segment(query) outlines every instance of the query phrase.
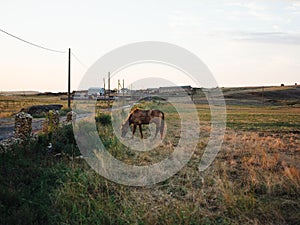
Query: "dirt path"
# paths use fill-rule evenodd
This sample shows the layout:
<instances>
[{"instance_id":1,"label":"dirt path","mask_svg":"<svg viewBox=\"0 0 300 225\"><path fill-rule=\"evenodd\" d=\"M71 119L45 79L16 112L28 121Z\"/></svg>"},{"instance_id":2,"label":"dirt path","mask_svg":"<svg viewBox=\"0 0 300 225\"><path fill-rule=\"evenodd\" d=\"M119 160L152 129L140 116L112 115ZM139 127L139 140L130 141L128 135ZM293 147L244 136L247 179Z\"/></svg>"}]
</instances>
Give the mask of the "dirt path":
<instances>
[{"instance_id":1,"label":"dirt path","mask_svg":"<svg viewBox=\"0 0 300 225\"><path fill-rule=\"evenodd\" d=\"M14 136L14 118L0 118L0 141L1 141L5 140ZM32 131L33 133L37 133L38 131L42 130L42 125L45 118L34 118L32 122ZM80 119L79 120L89 116L91 114L89 113L85 114L82 114L78 115L76 119ZM62 116L61 118L60 116L60 122L62 122L66 120L66 116Z\"/></svg>"},{"instance_id":2,"label":"dirt path","mask_svg":"<svg viewBox=\"0 0 300 225\"><path fill-rule=\"evenodd\" d=\"M10 138L14 136L14 118L0 118L0 141ZM32 124L32 132L34 133L41 130L42 128L42 124L45 119L43 118L36 118L38 119L33 119Z\"/></svg>"},{"instance_id":3,"label":"dirt path","mask_svg":"<svg viewBox=\"0 0 300 225\"><path fill-rule=\"evenodd\" d=\"M0 118L0 141L7 139L13 136L14 124L14 119L12 118Z\"/></svg>"},{"instance_id":4,"label":"dirt path","mask_svg":"<svg viewBox=\"0 0 300 225\"><path fill-rule=\"evenodd\" d=\"M14 136L14 118L0 118L0 141L1 141L5 140ZM33 118L32 123L32 132L35 133L42 130L42 125L45 118ZM80 120L87 117L91 115L91 113L85 113L81 114L78 114L76 117L77 120ZM116 108L111 109L113 110L119 110L125 108L129 108L133 106L131 105L127 105L125 106L118 107ZM60 122L64 121L66 120L66 116L61 116L60 118ZM104 111L108 111L110 110L104 109L101 110Z\"/></svg>"}]
</instances>

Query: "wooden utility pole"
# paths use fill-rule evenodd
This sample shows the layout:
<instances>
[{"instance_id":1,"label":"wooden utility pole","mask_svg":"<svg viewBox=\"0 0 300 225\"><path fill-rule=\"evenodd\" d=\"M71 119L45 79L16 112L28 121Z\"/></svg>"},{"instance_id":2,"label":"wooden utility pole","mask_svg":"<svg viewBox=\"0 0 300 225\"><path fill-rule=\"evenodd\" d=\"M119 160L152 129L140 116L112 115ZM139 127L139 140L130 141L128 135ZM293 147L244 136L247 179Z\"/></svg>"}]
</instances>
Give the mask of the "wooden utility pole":
<instances>
[{"instance_id":1,"label":"wooden utility pole","mask_svg":"<svg viewBox=\"0 0 300 225\"><path fill-rule=\"evenodd\" d=\"M194 93L195 91L192 87L191 94L191 100L194 101Z\"/></svg>"},{"instance_id":2,"label":"wooden utility pole","mask_svg":"<svg viewBox=\"0 0 300 225\"><path fill-rule=\"evenodd\" d=\"M123 98L124 96L124 91L125 93L124 84L124 78L123 81Z\"/></svg>"},{"instance_id":3,"label":"wooden utility pole","mask_svg":"<svg viewBox=\"0 0 300 225\"><path fill-rule=\"evenodd\" d=\"M264 107L264 85L262 88L262 103Z\"/></svg>"},{"instance_id":4,"label":"wooden utility pole","mask_svg":"<svg viewBox=\"0 0 300 225\"><path fill-rule=\"evenodd\" d=\"M120 95L120 91L122 91L122 87L121 86L119 78L118 80L118 86L117 91L118 97ZM120 89L120 87L121 87L121 88Z\"/></svg>"},{"instance_id":5,"label":"wooden utility pole","mask_svg":"<svg viewBox=\"0 0 300 225\"><path fill-rule=\"evenodd\" d=\"M110 72L108 72L108 110L110 107Z\"/></svg>"},{"instance_id":6,"label":"wooden utility pole","mask_svg":"<svg viewBox=\"0 0 300 225\"><path fill-rule=\"evenodd\" d=\"M68 109L72 108L71 107L70 104L71 106L71 100L70 102L71 98L70 100L71 96L70 92L71 86L71 50L69 47L68 56Z\"/></svg>"}]
</instances>

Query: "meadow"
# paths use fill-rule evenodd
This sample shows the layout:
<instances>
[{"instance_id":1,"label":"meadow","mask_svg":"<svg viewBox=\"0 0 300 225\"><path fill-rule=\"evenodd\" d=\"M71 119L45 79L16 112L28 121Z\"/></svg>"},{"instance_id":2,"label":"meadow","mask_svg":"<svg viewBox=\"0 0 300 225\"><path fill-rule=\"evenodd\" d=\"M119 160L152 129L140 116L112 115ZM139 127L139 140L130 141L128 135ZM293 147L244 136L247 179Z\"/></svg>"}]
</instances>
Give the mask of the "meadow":
<instances>
[{"instance_id":1,"label":"meadow","mask_svg":"<svg viewBox=\"0 0 300 225\"><path fill-rule=\"evenodd\" d=\"M43 94L39 95L35 94L29 94L17 95L11 94L13 95L0 95L0 118L14 117L13 116L13 115L19 112L22 108L26 108L35 105L59 104L62 104L66 109L67 105L67 101L61 98L66 99L68 95L64 94L47 94L49 95Z\"/></svg>"},{"instance_id":2,"label":"meadow","mask_svg":"<svg viewBox=\"0 0 300 225\"><path fill-rule=\"evenodd\" d=\"M189 162L175 175L160 183L143 187L135 187L118 184L104 178L98 174L81 158L74 137L71 123L52 134L53 152L49 153L47 149L49 135L40 133L37 140L32 140L20 145L15 145L8 151L1 150L0 165L0 224L300 224L300 108L286 105L250 105L244 104L227 105L227 126L222 147L213 163L204 172L199 172L198 168L200 160L208 142L211 128L209 107L205 104L196 104L200 123L200 136L196 149ZM136 165L150 165L167 157L174 149L178 142L181 126L178 114L170 104L159 104L164 109L167 126L167 132L162 142L154 150L146 152L133 151L119 142L113 131L112 120L115 118L106 112L97 112L96 122L99 136L110 153L119 160ZM138 107L145 108L154 108L155 104L142 102ZM145 125L144 134L149 136L150 129ZM140 140L138 131L133 140Z\"/></svg>"}]
</instances>

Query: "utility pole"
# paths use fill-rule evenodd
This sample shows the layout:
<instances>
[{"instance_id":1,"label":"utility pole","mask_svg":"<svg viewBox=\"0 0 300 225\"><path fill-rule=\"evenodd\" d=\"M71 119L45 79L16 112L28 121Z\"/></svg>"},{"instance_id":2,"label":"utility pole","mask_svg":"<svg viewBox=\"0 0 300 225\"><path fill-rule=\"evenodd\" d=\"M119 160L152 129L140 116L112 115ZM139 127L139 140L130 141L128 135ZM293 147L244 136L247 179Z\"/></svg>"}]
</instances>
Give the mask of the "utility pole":
<instances>
[{"instance_id":1,"label":"utility pole","mask_svg":"<svg viewBox=\"0 0 300 225\"><path fill-rule=\"evenodd\" d=\"M108 72L108 109L110 109L110 72Z\"/></svg>"},{"instance_id":2,"label":"utility pole","mask_svg":"<svg viewBox=\"0 0 300 225\"><path fill-rule=\"evenodd\" d=\"M71 109L70 104L71 106L71 102L70 100L71 96L70 92L71 86L71 50L69 47L68 56L68 109Z\"/></svg>"},{"instance_id":3,"label":"utility pole","mask_svg":"<svg viewBox=\"0 0 300 225\"><path fill-rule=\"evenodd\" d=\"M194 93L195 91L192 87L191 94L191 100L194 101Z\"/></svg>"},{"instance_id":4,"label":"utility pole","mask_svg":"<svg viewBox=\"0 0 300 225\"><path fill-rule=\"evenodd\" d=\"M121 86L119 78L118 80L118 87L117 92L119 97L120 95L120 91L122 91L122 87Z\"/></svg>"},{"instance_id":5,"label":"utility pole","mask_svg":"<svg viewBox=\"0 0 300 225\"><path fill-rule=\"evenodd\" d=\"M262 86L262 103L264 107L264 86Z\"/></svg>"},{"instance_id":6,"label":"utility pole","mask_svg":"<svg viewBox=\"0 0 300 225\"><path fill-rule=\"evenodd\" d=\"M103 86L104 92L104 96L106 96L105 82L105 78L103 78Z\"/></svg>"},{"instance_id":7,"label":"utility pole","mask_svg":"<svg viewBox=\"0 0 300 225\"><path fill-rule=\"evenodd\" d=\"M123 81L123 98L124 96L124 91L125 93L124 84L124 78Z\"/></svg>"}]
</instances>

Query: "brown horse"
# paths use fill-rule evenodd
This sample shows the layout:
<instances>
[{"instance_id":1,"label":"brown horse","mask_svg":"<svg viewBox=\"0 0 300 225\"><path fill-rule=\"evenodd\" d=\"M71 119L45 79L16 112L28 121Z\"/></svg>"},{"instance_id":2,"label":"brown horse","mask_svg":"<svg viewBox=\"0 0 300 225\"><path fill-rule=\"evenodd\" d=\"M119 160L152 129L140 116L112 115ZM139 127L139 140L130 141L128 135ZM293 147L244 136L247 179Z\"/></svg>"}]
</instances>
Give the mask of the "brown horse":
<instances>
[{"instance_id":1,"label":"brown horse","mask_svg":"<svg viewBox=\"0 0 300 225\"><path fill-rule=\"evenodd\" d=\"M142 124L146 124L155 123L156 127L156 131L154 139L155 138L160 130L161 139L162 139L164 128L164 114L162 111L158 110L149 110L135 109L135 110L131 112L125 121L122 125L121 130L122 132L121 137L125 137L126 134L130 125L133 124L133 129L132 134L132 138L136 130L136 127L139 126L140 134L141 134L141 138L143 138L142 128L141 126Z\"/></svg>"}]
</instances>

